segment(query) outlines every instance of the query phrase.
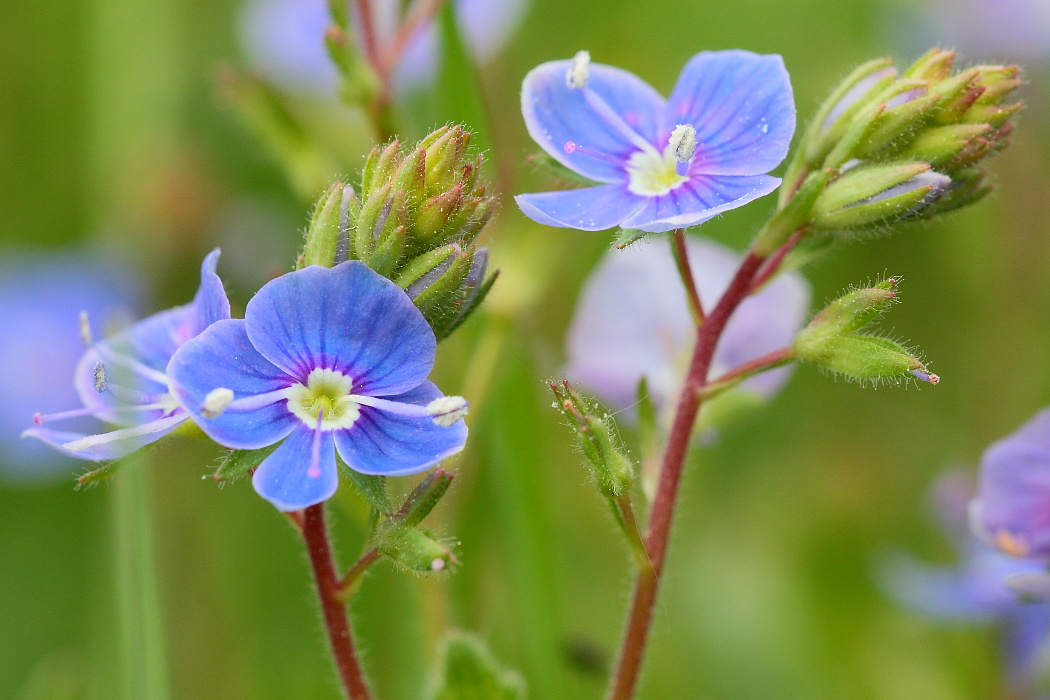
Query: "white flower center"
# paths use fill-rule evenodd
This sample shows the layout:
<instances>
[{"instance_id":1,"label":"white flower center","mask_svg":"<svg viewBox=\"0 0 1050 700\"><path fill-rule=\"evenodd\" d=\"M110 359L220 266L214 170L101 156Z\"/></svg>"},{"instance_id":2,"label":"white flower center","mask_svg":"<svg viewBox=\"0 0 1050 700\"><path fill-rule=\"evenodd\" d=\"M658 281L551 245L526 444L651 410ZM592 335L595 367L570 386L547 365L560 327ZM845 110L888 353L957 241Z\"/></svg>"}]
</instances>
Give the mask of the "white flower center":
<instances>
[{"instance_id":1,"label":"white flower center","mask_svg":"<svg viewBox=\"0 0 1050 700\"><path fill-rule=\"evenodd\" d=\"M316 428L318 416L323 411L321 430L328 431L350 427L360 415L359 404L351 395L353 384L351 378L335 370L317 368L308 375L306 384L295 384L287 389L287 406L290 411L311 428Z\"/></svg>"},{"instance_id":2,"label":"white flower center","mask_svg":"<svg viewBox=\"0 0 1050 700\"><path fill-rule=\"evenodd\" d=\"M631 155L626 167L629 178L628 189L635 194L643 196L657 196L666 194L689 180L688 175L678 175L675 144L669 143L662 154L653 149L639 150Z\"/></svg>"}]
</instances>

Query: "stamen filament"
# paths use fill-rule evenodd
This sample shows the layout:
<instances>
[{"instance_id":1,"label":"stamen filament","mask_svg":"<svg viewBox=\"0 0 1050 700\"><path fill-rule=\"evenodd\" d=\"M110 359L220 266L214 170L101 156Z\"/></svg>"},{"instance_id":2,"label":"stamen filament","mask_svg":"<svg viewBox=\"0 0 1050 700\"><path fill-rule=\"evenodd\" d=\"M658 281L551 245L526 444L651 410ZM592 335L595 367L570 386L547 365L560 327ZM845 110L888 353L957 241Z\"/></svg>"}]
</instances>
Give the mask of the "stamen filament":
<instances>
[{"instance_id":1,"label":"stamen filament","mask_svg":"<svg viewBox=\"0 0 1050 700\"><path fill-rule=\"evenodd\" d=\"M106 362L123 367L143 377L167 386L168 380L164 373L154 369L131 357L112 350L106 343L102 342L95 345L94 349L102 358Z\"/></svg>"},{"instance_id":2,"label":"stamen filament","mask_svg":"<svg viewBox=\"0 0 1050 700\"><path fill-rule=\"evenodd\" d=\"M140 425L96 435L89 436L61 445L66 449L74 451L82 451L96 446L113 442L123 439L144 436L165 430L186 420L189 416L184 412L180 411L176 414Z\"/></svg>"},{"instance_id":3,"label":"stamen filament","mask_svg":"<svg viewBox=\"0 0 1050 700\"><path fill-rule=\"evenodd\" d=\"M377 397L351 394L349 398L359 404L379 409L397 415L409 417L422 417L431 415L427 412L426 407L418 405L393 401Z\"/></svg>"},{"instance_id":4,"label":"stamen filament","mask_svg":"<svg viewBox=\"0 0 1050 700\"><path fill-rule=\"evenodd\" d=\"M152 410L171 410L178 406L173 402L158 402L153 404L111 407L96 409L86 408L46 414L36 413L33 417L33 424L40 426L47 422L87 416L96 416L102 413L119 413L138 412Z\"/></svg>"},{"instance_id":5,"label":"stamen filament","mask_svg":"<svg viewBox=\"0 0 1050 700\"><path fill-rule=\"evenodd\" d=\"M577 152L611 163L615 165L619 165L619 161L611 157L581 146L572 141L567 141L563 147L566 153L570 154Z\"/></svg>"},{"instance_id":6,"label":"stamen filament","mask_svg":"<svg viewBox=\"0 0 1050 700\"><path fill-rule=\"evenodd\" d=\"M236 399L229 403L225 410L237 412L247 412L259 409L277 402L288 398L290 387L281 389L257 395Z\"/></svg>"},{"instance_id":7,"label":"stamen filament","mask_svg":"<svg viewBox=\"0 0 1050 700\"><path fill-rule=\"evenodd\" d=\"M658 154L657 150L653 145L643 138L631 127L592 89L585 87L582 91L584 100L606 124L632 144L641 150Z\"/></svg>"}]
</instances>

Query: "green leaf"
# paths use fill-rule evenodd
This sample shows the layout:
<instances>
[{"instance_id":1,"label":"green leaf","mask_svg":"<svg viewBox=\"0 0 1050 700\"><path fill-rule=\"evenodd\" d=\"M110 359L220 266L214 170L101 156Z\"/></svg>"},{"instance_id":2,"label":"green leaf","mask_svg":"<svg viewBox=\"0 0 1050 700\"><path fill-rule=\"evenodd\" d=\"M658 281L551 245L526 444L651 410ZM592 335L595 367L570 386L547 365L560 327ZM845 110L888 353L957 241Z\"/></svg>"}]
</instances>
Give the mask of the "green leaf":
<instances>
[{"instance_id":1,"label":"green leaf","mask_svg":"<svg viewBox=\"0 0 1050 700\"><path fill-rule=\"evenodd\" d=\"M369 505L386 515L390 514L392 510L386 489L386 480L384 476L362 474L348 466L337 452L336 459L343 472L355 487L359 493Z\"/></svg>"},{"instance_id":2,"label":"green leaf","mask_svg":"<svg viewBox=\"0 0 1050 700\"><path fill-rule=\"evenodd\" d=\"M233 450L228 453L216 469L212 478L217 481L234 482L250 470L259 466L277 447L279 443L267 447L253 450Z\"/></svg>"},{"instance_id":3,"label":"green leaf","mask_svg":"<svg viewBox=\"0 0 1050 700\"><path fill-rule=\"evenodd\" d=\"M526 697L524 684L519 674L503 669L479 639L461 632L453 632L445 639L437 688L432 700L522 700Z\"/></svg>"}]
</instances>

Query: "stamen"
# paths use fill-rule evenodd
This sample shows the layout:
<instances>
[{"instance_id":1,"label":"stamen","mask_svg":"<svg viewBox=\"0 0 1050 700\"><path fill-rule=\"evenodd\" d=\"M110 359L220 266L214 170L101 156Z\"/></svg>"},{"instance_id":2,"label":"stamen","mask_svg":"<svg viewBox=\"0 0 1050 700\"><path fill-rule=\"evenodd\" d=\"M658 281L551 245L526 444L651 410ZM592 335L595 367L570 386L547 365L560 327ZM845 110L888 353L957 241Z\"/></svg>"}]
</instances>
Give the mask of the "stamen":
<instances>
[{"instance_id":1,"label":"stamen","mask_svg":"<svg viewBox=\"0 0 1050 700\"><path fill-rule=\"evenodd\" d=\"M355 395L352 394L348 397L358 404L373 407L397 415L409 417L422 417L431 415L427 412L426 407L414 404L398 402L371 396Z\"/></svg>"},{"instance_id":2,"label":"stamen","mask_svg":"<svg viewBox=\"0 0 1050 700\"><path fill-rule=\"evenodd\" d=\"M619 165L620 162L611 157L586 148L580 146L571 140L565 143L563 148L567 154L571 154L577 152L614 164Z\"/></svg>"},{"instance_id":3,"label":"stamen","mask_svg":"<svg viewBox=\"0 0 1050 700\"><path fill-rule=\"evenodd\" d=\"M168 382L167 377L164 373L154 369L131 357L114 351L104 342L95 345L94 349L104 361L127 369L141 376L166 386Z\"/></svg>"},{"instance_id":4,"label":"stamen","mask_svg":"<svg viewBox=\"0 0 1050 700\"><path fill-rule=\"evenodd\" d=\"M93 382L96 392L101 393L105 392L107 388L108 382L107 374L104 365L102 361L98 361L93 370Z\"/></svg>"},{"instance_id":5,"label":"stamen","mask_svg":"<svg viewBox=\"0 0 1050 700\"><path fill-rule=\"evenodd\" d=\"M229 411L246 412L256 410L288 398L290 388L285 388L265 393L234 400L229 403L225 410Z\"/></svg>"},{"instance_id":6,"label":"stamen","mask_svg":"<svg viewBox=\"0 0 1050 700\"><path fill-rule=\"evenodd\" d=\"M160 393L149 393L125 387L111 383L107 383L106 392L119 401L128 404L148 404L164 400L166 398L171 400L170 394L166 392Z\"/></svg>"},{"instance_id":7,"label":"stamen","mask_svg":"<svg viewBox=\"0 0 1050 700\"><path fill-rule=\"evenodd\" d=\"M186 420L189 415L181 411L176 414L140 425L97 435L88 436L62 445L63 448L74 451L81 451L89 449L98 445L111 443L123 439L144 436L164 430Z\"/></svg>"},{"instance_id":8,"label":"stamen","mask_svg":"<svg viewBox=\"0 0 1050 700\"><path fill-rule=\"evenodd\" d=\"M673 150L676 161L676 173L681 176L687 175L689 171L689 163L693 157L697 145L695 128L687 124L676 126L670 135L669 144Z\"/></svg>"},{"instance_id":9,"label":"stamen","mask_svg":"<svg viewBox=\"0 0 1050 700\"><path fill-rule=\"evenodd\" d=\"M465 398L458 396L442 396L430 402L426 407L426 412L433 417L433 423L441 427L449 427L462 418L468 413L469 405Z\"/></svg>"},{"instance_id":10,"label":"stamen","mask_svg":"<svg viewBox=\"0 0 1050 700\"><path fill-rule=\"evenodd\" d=\"M589 71L590 55L588 51L582 50L577 52L571 60L570 65L566 73L566 85L571 89L581 89L586 87L589 79Z\"/></svg>"},{"instance_id":11,"label":"stamen","mask_svg":"<svg viewBox=\"0 0 1050 700\"><path fill-rule=\"evenodd\" d=\"M320 478L321 474L320 464L321 430L324 413L323 407L318 413L317 421L312 443L311 458L311 464L307 472L308 478L315 479Z\"/></svg>"},{"instance_id":12,"label":"stamen","mask_svg":"<svg viewBox=\"0 0 1050 700\"><path fill-rule=\"evenodd\" d=\"M213 419L221 415L229 406L234 398L234 393L230 388L221 387L213 390L206 396L201 408L201 414L204 418Z\"/></svg>"},{"instance_id":13,"label":"stamen","mask_svg":"<svg viewBox=\"0 0 1050 700\"><path fill-rule=\"evenodd\" d=\"M87 310L82 310L79 315L79 331L82 341L86 348L90 348L93 344L93 336L90 324L89 316Z\"/></svg>"},{"instance_id":14,"label":"stamen","mask_svg":"<svg viewBox=\"0 0 1050 700\"><path fill-rule=\"evenodd\" d=\"M129 406L108 407L99 409L86 408L48 414L34 413L33 420L34 425L41 426L47 422L87 416L95 416L101 413L130 413L154 410L163 410L167 411L172 409L176 406L171 402L155 402L157 403Z\"/></svg>"},{"instance_id":15,"label":"stamen","mask_svg":"<svg viewBox=\"0 0 1050 700\"><path fill-rule=\"evenodd\" d=\"M440 558L435 558L431 563L431 570L435 572L439 572L443 570L446 565L444 560Z\"/></svg>"}]
</instances>

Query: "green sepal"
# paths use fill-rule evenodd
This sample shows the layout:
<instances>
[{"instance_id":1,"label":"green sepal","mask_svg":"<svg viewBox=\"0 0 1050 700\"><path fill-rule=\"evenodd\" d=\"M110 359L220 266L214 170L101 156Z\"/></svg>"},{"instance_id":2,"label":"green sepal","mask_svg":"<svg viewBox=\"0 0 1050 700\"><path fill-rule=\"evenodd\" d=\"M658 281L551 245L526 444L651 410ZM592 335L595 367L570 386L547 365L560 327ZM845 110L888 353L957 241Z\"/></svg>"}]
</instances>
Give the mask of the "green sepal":
<instances>
[{"instance_id":1,"label":"green sepal","mask_svg":"<svg viewBox=\"0 0 1050 700\"><path fill-rule=\"evenodd\" d=\"M622 250L630 245L647 237L651 233L636 229L625 229L621 228L615 233L613 242L614 246L617 250Z\"/></svg>"},{"instance_id":2,"label":"green sepal","mask_svg":"<svg viewBox=\"0 0 1050 700\"><path fill-rule=\"evenodd\" d=\"M343 474L347 477L364 500L374 509L386 515L390 514L392 510L386 487L386 477L378 475L369 475L358 472L348 465L336 451L336 460Z\"/></svg>"},{"instance_id":3,"label":"green sepal","mask_svg":"<svg viewBox=\"0 0 1050 700\"><path fill-rule=\"evenodd\" d=\"M898 163L884 166L861 166L847 172L827 187L819 197L814 207L812 221L819 228L834 230L860 227L902 216L920 203L932 189L930 185L916 187L897 195L874 201L869 200L929 170L930 166L925 163Z\"/></svg>"},{"instance_id":4,"label":"green sepal","mask_svg":"<svg viewBox=\"0 0 1050 700\"><path fill-rule=\"evenodd\" d=\"M925 371L925 366L905 347L891 340L877 336L847 335L839 336L796 340L795 349L799 359L813 363L827 370L861 381L888 379L905 376L914 370Z\"/></svg>"},{"instance_id":5,"label":"green sepal","mask_svg":"<svg viewBox=\"0 0 1050 700\"><path fill-rule=\"evenodd\" d=\"M473 636L458 631L449 634L443 642L434 690L430 700L526 700L525 683L519 674L504 669L494 658L482 642Z\"/></svg>"},{"instance_id":6,"label":"green sepal","mask_svg":"<svg viewBox=\"0 0 1050 700\"><path fill-rule=\"evenodd\" d=\"M872 97L878 94L894 81L894 77L888 75L877 81L832 123L825 128L825 124L830 114L859 82L893 65L893 60L886 58L872 60L859 66L842 81L821 105L809 126L799 146L799 157L812 167L819 165L845 133L856 116L867 107Z\"/></svg>"},{"instance_id":7,"label":"green sepal","mask_svg":"<svg viewBox=\"0 0 1050 700\"><path fill-rule=\"evenodd\" d=\"M344 186L342 182L335 182L319 198L314 208L306 234L303 250L300 258L302 266L318 265L325 267L333 267L340 231L340 217Z\"/></svg>"},{"instance_id":8,"label":"green sepal","mask_svg":"<svg viewBox=\"0 0 1050 700\"><path fill-rule=\"evenodd\" d=\"M822 167L831 170L838 170L848 161L855 159L860 148L874 128L875 124L886 110L886 104L876 104L863 111L853 119L842 136L827 155L823 162Z\"/></svg>"},{"instance_id":9,"label":"green sepal","mask_svg":"<svg viewBox=\"0 0 1050 700\"><path fill-rule=\"evenodd\" d=\"M439 468L430 472L411 492L400 509L391 519L396 520L405 526L412 527L419 525L431 512L448 490L454 478L454 474Z\"/></svg>"},{"instance_id":10,"label":"green sepal","mask_svg":"<svg viewBox=\"0 0 1050 700\"><path fill-rule=\"evenodd\" d=\"M480 306L489 293L500 274L500 270L495 270L478 288L472 298L468 299L460 314L453 322L453 323L443 330L443 334L437 337L439 341L448 336L462 325Z\"/></svg>"},{"instance_id":11,"label":"green sepal","mask_svg":"<svg viewBox=\"0 0 1050 700\"><path fill-rule=\"evenodd\" d=\"M406 263L398 272L393 281L401 287L406 290L414 283L433 271L441 270L448 259L460 251L461 247L454 244L449 244L417 256ZM447 264L451 264L450 260Z\"/></svg>"},{"instance_id":12,"label":"green sepal","mask_svg":"<svg viewBox=\"0 0 1050 700\"><path fill-rule=\"evenodd\" d=\"M939 48L933 48L917 59L912 64L904 73L902 77L907 78L912 78L934 82L944 81L950 74L956 55L954 51L946 51Z\"/></svg>"},{"instance_id":13,"label":"green sepal","mask_svg":"<svg viewBox=\"0 0 1050 700\"><path fill-rule=\"evenodd\" d=\"M277 449L279 442L265 448L250 450L230 450L213 473L212 478L217 481L232 482L238 479L252 469L257 467L272 453Z\"/></svg>"},{"instance_id":14,"label":"green sepal","mask_svg":"<svg viewBox=\"0 0 1050 700\"><path fill-rule=\"evenodd\" d=\"M443 333L455 318L468 291L463 285L473 265L474 249L460 252L444 263L447 267L412 298L414 303L434 330L436 336ZM410 297L414 293L410 290Z\"/></svg>"},{"instance_id":15,"label":"green sepal","mask_svg":"<svg viewBox=\"0 0 1050 700\"><path fill-rule=\"evenodd\" d=\"M927 217L938 216L975 203L981 200L993 190L993 186L987 183L985 172L977 167L953 172L952 177L952 186L949 190L930 205L922 210L922 216Z\"/></svg>"},{"instance_id":16,"label":"green sepal","mask_svg":"<svg viewBox=\"0 0 1050 700\"><path fill-rule=\"evenodd\" d=\"M909 159L925 161L935 168L949 164L960 156L970 143L990 130L991 124L970 124L966 123L935 127L923 131L903 152L902 156Z\"/></svg>"},{"instance_id":17,"label":"green sepal","mask_svg":"<svg viewBox=\"0 0 1050 700\"><path fill-rule=\"evenodd\" d=\"M576 435L577 443L589 463L589 470L600 492L604 495L615 498L627 493L633 484L637 471L633 462L623 451L614 417L606 412L601 418L596 414L602 409L598 403L579 394L566 379L560 383L551 381L549 385L556 399L554 406L565 416Z\"/></svg>"},{"instance_id":18,"label":"green sepal","mask_svg":"<svg viewBox=\"0 0 1050 700\"><path fill-rule=\"evenodd\" d=\"M816 315L806 328L799 332L800 338L795 341L804 343L816 338L847 334L861 329L874 321L899 299L896 290L898 283L896 278L891 277L872 286L853 290L836 299Z\"/></svg>"},{"instance_id":19,"label":"green sepal","mask_svg":"<svg viewBox=\"0 0 1050 700\"><path fill-rule=\"evenodd\" d=\"M822 170L810 173L794 195L770 219L763 227L757 236L753 246L754 253L764 258L772 253L789 240L791 235L809 222L815 204L827 185L831 171Z\"/></svg>"},{"instance_id":20,"label":"green sepal","mask_svg":"<svg viewBox=\"0 0 1050 700\"><path fill-rule=\"evenodd\" d=\"M885 159L913 137L917 125L925 121L936 105L939 99L939 94L926 92L927 94L912 99L905 104L884 110L856 150L855 156L859 158L872 158L877 157ZM918 89L927 85L922 83L918 85L913 84L907 89ZM908 86L911 81L897 81L901 86Z\"/></svg>"}]
</instances>

